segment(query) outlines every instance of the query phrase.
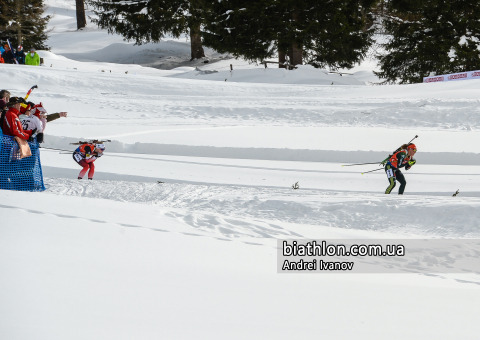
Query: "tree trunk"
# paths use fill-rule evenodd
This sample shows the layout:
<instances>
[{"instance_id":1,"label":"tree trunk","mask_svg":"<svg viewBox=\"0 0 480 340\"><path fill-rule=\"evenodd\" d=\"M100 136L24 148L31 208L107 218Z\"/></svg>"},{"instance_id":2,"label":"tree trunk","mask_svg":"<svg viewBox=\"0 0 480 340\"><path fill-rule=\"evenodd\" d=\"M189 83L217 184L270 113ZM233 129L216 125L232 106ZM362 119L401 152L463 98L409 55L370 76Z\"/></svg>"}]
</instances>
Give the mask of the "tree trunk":
<instances>
[{"instance_id":1,"label":"tree trunk","mask_svg":"<svg viewBox=\"0 0 480 340\"><path fill-rule=\"evenodd\" d=\"M16 8L18 17L17 18L17 46L14 47L21 46L23 42L22 30L21 21L22 23L22 18L21 13L22 15L21 6L21 0L16 0Z\"/></svg>"},{"instance_id":2,"label":"tree trunk","mask_svg":"<svg viewBox=\"0 0 480 340\"><path fill-rule=\"evenodd\" d=\"M21 26L18 26L17 33L17 46L21 46L23 43L23 38L21 30Z\"/></svg>"},{"instance_id":3,"label":"tree trunk","mask_svg":"<svg viewBox=\"0 0 480 340\"><path fill-rule=\"evenodd\" d=\"M303 63L303 48L302 46L297 44L294 42L292 45L292 50L290 62L293 65L302 65Z\"/></svg>"},{"instance_id":4,"label":"tree trunk","mask_svg":"<svg viewBox=\"0 0 480 340\"><path fill-rule=\"evenodd\" d=\"M202 44L201 35L199 26L192 26L190 29L191 51L191 61L204 57L205 57L204 50Z\"/></svg>"},{"instance_id":5,"label":"tree trunk","mask_svg":"<svg viewBox=\"0 0 480 340\"><path fill-rule=\"evenodd\" d=\"M284 51L280 51L279 49L278 54L278 60L280 64L279 63L279 68L286 68L286 66L282 64L284 64L286 60L286 52Z\"/></svg>"},{"instance_id":6,"label":"tree trunk","mask_svg":"<svg viewBox=\"0 0 480 340\"><path fill-rule=\"evenodd\" d=\"M291 47L290 46L287 53L288 57L288 63L292 65L293 63L293 52ZM290 66L286 67L290 70L293 68Z\"/></svg>"},{"instance_id":7,"label":"tree trunk","mask_svg":"<svg viewBox=\"0 0 480 340\"><path fill-rule=\"evenodd\" d=\"M77 26L77 30L82 28L86 27L86 17L85 13L84 0L76 0L76 12Z\"/></svg>"},{"instance_id":8,"label":"tree trunk","mask_svg":"<svg viewBox=\"0 0 480 340\"><path fill-rule=\"evenodd\" d=\"M301 65L303 62L303 46L296 41L294 40L292 43L290 54L290 63L293 65ZM294 22L298 22L300 20L299 17L299 13L298 11L295 7L294 10L292 14L292 18Z\"/></svg>"}]
</instances>

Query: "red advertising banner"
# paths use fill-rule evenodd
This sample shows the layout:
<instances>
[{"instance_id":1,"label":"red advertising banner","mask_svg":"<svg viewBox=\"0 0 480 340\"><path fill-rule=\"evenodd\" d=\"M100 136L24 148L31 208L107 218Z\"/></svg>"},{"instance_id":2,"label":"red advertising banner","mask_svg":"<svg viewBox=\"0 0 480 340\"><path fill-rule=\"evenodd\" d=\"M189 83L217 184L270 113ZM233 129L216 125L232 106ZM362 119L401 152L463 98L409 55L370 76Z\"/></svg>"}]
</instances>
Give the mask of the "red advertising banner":
<instances>
[{"instance_id":1,"label":"red advertising banner","mask_svg":"<svg viewBox=\"0 0 480 340\"><path fill-rule=\"evenodd\" d=\"M471 71L458 73L443 75L439 75L428 77L424 77L423 80L424 83L440 82L451 81L466 80L480 78L480 71L476 70L478 71Z\"/></svg>"}]
</instances>

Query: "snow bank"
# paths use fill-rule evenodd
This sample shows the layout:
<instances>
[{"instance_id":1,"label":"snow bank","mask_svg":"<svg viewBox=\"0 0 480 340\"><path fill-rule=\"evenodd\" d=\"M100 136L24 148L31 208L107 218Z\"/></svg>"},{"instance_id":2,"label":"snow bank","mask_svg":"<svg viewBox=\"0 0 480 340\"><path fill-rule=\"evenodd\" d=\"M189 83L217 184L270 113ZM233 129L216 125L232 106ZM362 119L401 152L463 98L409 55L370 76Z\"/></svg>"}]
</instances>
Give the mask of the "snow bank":
<instances>
[{"instance_id":1,"label":"snow bank","mask_svg":"<svg viewBox=\"0 0 480 340\"><path fill-rule=\"evenodd\" d=\"M346 75L342 76L338 74L329 74L326 70L316 69L312 66L308 65L299 65L298 69L292 70L283 69L270 67L266 68L250 69L235 69L232 71L221 71L213 73L207 73L204 71L196 70L180 74L172 75L172 77L187 79L196 79L235 82L264 83L289 84L304 84L327 85L364 85L364 82L360 82L352 76ZM207 72L212 72L215 70L210 70Z\"/></svg>"}]
</instances>

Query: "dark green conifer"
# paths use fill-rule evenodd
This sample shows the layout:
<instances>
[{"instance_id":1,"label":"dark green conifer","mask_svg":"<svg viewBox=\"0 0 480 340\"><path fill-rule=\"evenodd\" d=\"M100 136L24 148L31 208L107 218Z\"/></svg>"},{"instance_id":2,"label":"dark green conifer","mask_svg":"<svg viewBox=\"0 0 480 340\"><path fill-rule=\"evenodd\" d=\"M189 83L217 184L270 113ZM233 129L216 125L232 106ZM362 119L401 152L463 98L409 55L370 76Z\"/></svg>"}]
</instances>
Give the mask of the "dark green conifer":
<instances>
[{"instance_id":1,"label":"dark green conifer","mask_svg":"<svg viewBox=\"0 0 480 340\"><path fill-rule=\"evenodd\" d=\"M285 56L289 56L290 62L294 65L298 64L309 63L317 67L323 67L327 66L334 69L340 67L352 67L354 63L358 62L364 57L371 42L372 30L366 27L368 10L374 1L367 0L305 0L301 1L295 0L223 0L211 2L205 12L205 18L204 44L213 48L220 52L227 52L237 57L243 57L248 60L257 62L278 55L280 63L285 60Z\"/></svg>"},{"instance_id":2,"label":"dark green conifer","mask_svg":"<svg viewBox=\"0 0 480 340\"><path fill-rule=\"evenodd\" d=\"M390 37L384 45L385 52L378 59L382 71L375 73L389 83L411 83L422 82L424 77L428 76L475 70L480 69L480 55L479 51L480 43L480 0L437 0L419 1L393 0L388 3L390 15L386 17L384 23L385 31Z\"/></svg>"},{"instance_id":3,"label":"dark green conifer","mask_svg":"<svg viewBox=\"0 0 480 340\"><path fill-rule=\"evenodd\" d=\"M165 35L170 34L177 38L183 33L189 33L191 41L191 55L192 59L205 57L201 39L200 25L202 24L202 12L200 8L201 0L92 0L87 2L93 6L95 14L98 14L98 19L93 20L99 27L108 29L109 33L116 33L121 35L127 40L133 40L137 44L141 44L151 42L159 42Z\"/></svg>"},{"instance_id":4,"label":"dark green conifer","mask_svg":"<svg viewBox=\"0 0 480 340\"><path fill-rule=\"evenodd\" d=\"M49 50L46 41L48 38L46 29L50 16L44 16L44 5L43 0L0 0L0 36L4 39L9 38L13 48L15 48L19 45L23 45L27 49L33 47L40 50Z\"/></svg>"}]
</instances>

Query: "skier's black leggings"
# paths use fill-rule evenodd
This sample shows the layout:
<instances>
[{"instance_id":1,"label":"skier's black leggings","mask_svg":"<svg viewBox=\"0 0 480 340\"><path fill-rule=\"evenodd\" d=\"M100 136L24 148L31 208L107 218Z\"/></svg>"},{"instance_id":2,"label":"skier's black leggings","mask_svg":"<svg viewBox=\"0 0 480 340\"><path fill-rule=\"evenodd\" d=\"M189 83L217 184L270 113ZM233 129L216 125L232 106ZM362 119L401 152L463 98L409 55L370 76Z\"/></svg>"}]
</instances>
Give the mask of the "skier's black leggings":
<instances>
[{"instance_id":1,"label":"skier's black leggings","mask_svg":"<svg viewBox=\"0 0 480 340\"><path fill-rule=\"evenodd\" d=\"M385 172L387 173L387 178L388 176L388 172L389 170L393 171L394 176L388 178L389 184L385 192L385 194L390 194L393 189L396 185L396 181L397 181L401 184L399 188L398 194L403 194L405 189L406 183L405 177L404 176L402 172L398 169L393 168L392 166L387 164L385 168Z\"/></svg>"}]
</instances>

